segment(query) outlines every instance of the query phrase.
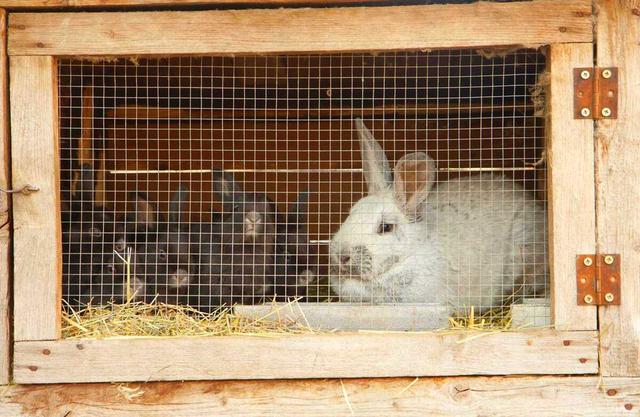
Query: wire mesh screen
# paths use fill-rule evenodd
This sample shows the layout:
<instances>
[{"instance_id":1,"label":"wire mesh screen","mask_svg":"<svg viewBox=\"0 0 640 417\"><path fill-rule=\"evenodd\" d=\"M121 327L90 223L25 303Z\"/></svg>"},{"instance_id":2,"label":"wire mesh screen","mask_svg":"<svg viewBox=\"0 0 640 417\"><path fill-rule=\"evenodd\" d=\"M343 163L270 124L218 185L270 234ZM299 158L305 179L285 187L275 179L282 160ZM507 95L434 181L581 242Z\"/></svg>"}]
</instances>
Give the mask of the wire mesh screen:
<instances>
[{"instance_id":1,"label":"wire mesh screen","mask_svg":"<svg viewBox=\"0 0 640 417\"><path fill-rule=\"evenodd\" d=\"M544 124L539 114L543 99L536 84L545 67L544 55L528 49L493 58L468 49L426 52L250 57L181 57L156 59L87 61L64 59L59 60L59 100L61 124L61 178L63 225L63 298L71 306L135 300L187 304L206 313L233 304L251 305L290 300L321 303L327 310L339 305L437 305L448 315L468 309L483 313L546 295L548 284L545 205Z\"/></svg>"}]
</instances>

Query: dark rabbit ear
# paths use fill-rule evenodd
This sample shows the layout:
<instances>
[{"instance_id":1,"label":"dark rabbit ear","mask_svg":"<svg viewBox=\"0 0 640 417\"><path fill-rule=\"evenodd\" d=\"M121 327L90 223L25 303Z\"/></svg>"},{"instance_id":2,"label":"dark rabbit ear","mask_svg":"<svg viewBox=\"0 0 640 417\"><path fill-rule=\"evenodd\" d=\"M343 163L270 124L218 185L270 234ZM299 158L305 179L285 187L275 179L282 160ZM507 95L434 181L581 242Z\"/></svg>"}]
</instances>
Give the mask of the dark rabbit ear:
<instances>
[{"instance_id":1,"label":"dark rabbit ear","mask_svg":"<svg viewBox=\"0 0 640 417\"><path fill-rule=\"evenodd\" d=\"M186 220L183 215L184 207L185 204L188 200L189 194L189 190L184 184L180 184L177 190L173 194L170 202L168 219L171 224L177 225Z\"/></svg>"},{"instance_id":2,"label":"dark rabbit ear","mask_svg":"<svg viewBox=\"0 0 640 417\"><path fill-rule=\"evenodd\" d=\"M76 184L73 193L74 202L80 203L83 205L92 204L94 195L94 178L93 169L90 165L86 164L79 169L76 180Z\"/></svg>"},{"instance_id":3,"label":"dark rabbit ear","mask_svg":"<svg viewBox=\"0 0 640 417\"><path fill-rule=\"evenodd\" d=\"M298 194L296 201L291 204L287 213L287 220L289 224L304 224L306 221L306 215L308 208L308 203L310 192L309 190L304 190Z\"/></svg>"},{"instance_id":4,"label":"dark rabbit ear","mask_svg":"<svg viewBox=\"0 0 640 417\"><path fill-rule=\"evenodd\" d=\"M154 203L150 201L145 193L141 192L136 192L131 194L131 200L133 204L134 214L133 222L135 223L137 228L143 228L149 230L151 230L155 228L159 220L158 211Z\"/></svg>"},{"instance_id":5,"label":"dark rabbit ear","mask_svg":"<svg viewBox=\"0 0 640 417\"><path fill-rule=\"evenodd\" d=\"M238 199L238 195L242 193L243 191L239 184L235 180L232 174L221 170L214 170L212 176L213 182L212 186L213 192L217 200L223 204L233 202Z\"/></svg>"}]
</instances>

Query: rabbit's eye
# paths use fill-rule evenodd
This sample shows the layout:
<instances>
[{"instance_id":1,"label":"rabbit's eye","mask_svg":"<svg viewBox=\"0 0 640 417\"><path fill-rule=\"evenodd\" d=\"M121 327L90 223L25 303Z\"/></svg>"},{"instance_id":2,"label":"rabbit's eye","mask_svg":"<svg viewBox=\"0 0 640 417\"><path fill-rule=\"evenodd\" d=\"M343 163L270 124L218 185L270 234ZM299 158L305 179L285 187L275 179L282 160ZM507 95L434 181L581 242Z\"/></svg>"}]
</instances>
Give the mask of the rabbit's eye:
<instances>
[{"instance_id":1,"label":"rabbit's eye","mask_svg":"<svg viewBox=\"0 0 640 417\"><path fill-rule=\"evenodd\" d=\"M159 252L159 258L164 261L167 257L166 252L162 249L160 249Z\"/></svg>"},{"instance_id":2,"label":"rabbit's eye","mask_svg":"<svg viewBox=\"0 0 640 417\"><path fill-rule=\"evenodd\" d=\"M385 223L384 222L380 224L378 228L378 234L383 234L392 232L394 230L394 226L393 224Z\"/></svg>"}]
</instances>

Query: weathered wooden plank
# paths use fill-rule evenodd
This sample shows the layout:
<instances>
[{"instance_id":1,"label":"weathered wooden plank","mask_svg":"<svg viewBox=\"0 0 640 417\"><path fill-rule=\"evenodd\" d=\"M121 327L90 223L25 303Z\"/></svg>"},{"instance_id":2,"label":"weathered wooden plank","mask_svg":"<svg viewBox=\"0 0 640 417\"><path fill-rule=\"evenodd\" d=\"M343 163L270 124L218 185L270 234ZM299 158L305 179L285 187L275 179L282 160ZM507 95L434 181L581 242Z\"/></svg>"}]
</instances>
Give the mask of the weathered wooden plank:
<instances>
[{"instance_id":1,"label":"weathered wooden plank","mask_svg":"<svg viewBox=\"0 0 640 417\"><path fill-rule=\"evenodd\" d=\"M81 384L38 386L31 385L10 387L0 395L0 417L63 416L104 417L175 416L188 415L193 417L228 416L310 416L315 415L338 416L401 416L405 417L482 416L505 417L509 416L566 417L572 416L593 417L613 417L636 415L639 406L640 379L626 378L570 377L494 377L327 380L229 381L170 383L164 382L122 385L108 384Z\"/></svg>"},{"instance_id":2,"label":"weathered wooden plank","mask_svg":"<svg viewBox=\"0 0 640 417\"><path fill-rule=\"evenodd\" d=\"M10 198L8 194L0 193L0 385L8 383L10 378L11 329L10 324L10 296L9 292L11 249L11 237ZM10 169L8 103L8 67L6 49L6 11L0 8L0 188L9 189L11 184L9 169Z\"/></svg>"},{"instance_id":3,"label":"weathered wooden plank","mask_svg":"<svg viewBox=\"0 0 640 417\"><path fill-rule=\"evenodd\" d=\"M549 53L549 77L547 89L547 157L549 201L549 223L550 261L553 279L552 296L553 321L557 329L570 330L591 330L596 328L596 307L578 306L576 302L577 297L575 255L595 253L595 213L593 120L575 120L573 116L573 68L593 66L593 44L551 45Z\"/></svg>"},{"instance_id":4,"label":"weathered wooden plank","mask_svg":"<svg viewBox=\"0 0 640 417\"><path fill-rule=\"evenodd\" d=\"M297 9L227 10L186 12L84 13L12 13L9 22L9 55L115 55L138 54L257 54L281 52L326 52L384 50L412 50L429 48L474 47L498 45L536 45L570 42L592 42L591 4L589 0L537 0L529 2L501 3L490 2L456 5Z\"/></svg>"},{"instance_id":5,"label":"weathered wooden plank","mask_svg":"<svg viewBox=\"0 0 640 417\"><path fill-rule=\"evenodd\" d=\"M14 351L14 380L20 383L84 382L223 379L333 378L415 376L530 374L582 374L597 373L597 332L558 332L550 329L522 332L482 333L475 332L415 333L370 332L259 337L242 336L187 338L131 338L96 340L73 340L17 342Z\"/></svg>"},{"instance_id":6,"label":"weathered wooden plank","mask_svg":"<svg viewBox=\"0 0 640 417\"><path fill-rule=\"evenodd\" d=\"M41 9L62 8L89 8L93 7L102 8L132 6L142 6L146 7L159 6L174 6L172 7L205 5L216 6L244 6L248 5L275 6L326 5L335 4L339 5L365 3L365 4L378 3L389 3L389 0L258 0L150 0L0 0L0 6L17 10L35 8Z\"/></svg>"},{"instance_id":7,"label":"weathered wooden plank","mask_svg":"<svg viewBox=\"0 0 640 417\"><path fill-rule=\"evenodd\" d=\"M596 143L597 225L597 244L600 252L621 253L621 272L622 298L620 306L602 307L599 312L602 337L602 371L604 375L640 376L640 279L640 219L638 215L638 203L640 199L640 100L640 49L638 45L640 38L640 0L621 0L617 1L598 1L599 10L597 24L597 54L598 66L619 66L619 99L618 116L616 120L602 120L597 123Z\"/></svg>"},{"instance_id":8,"label":"weathered wooden plank","mask_svg":"<svg viewBox=\"0 0 640 417\"><path fill-rule=\"evenodd\" d=\"M11 57L10 64L12 174L14 188L28 184L38 187L40 191L27 195L15 194L13 202L14 226L14 294L15 340L33 340L54 339L59 336L61 303L61 259L59 197L57 94L54 59L50 57Z\"/></svg>"}]
</instances>

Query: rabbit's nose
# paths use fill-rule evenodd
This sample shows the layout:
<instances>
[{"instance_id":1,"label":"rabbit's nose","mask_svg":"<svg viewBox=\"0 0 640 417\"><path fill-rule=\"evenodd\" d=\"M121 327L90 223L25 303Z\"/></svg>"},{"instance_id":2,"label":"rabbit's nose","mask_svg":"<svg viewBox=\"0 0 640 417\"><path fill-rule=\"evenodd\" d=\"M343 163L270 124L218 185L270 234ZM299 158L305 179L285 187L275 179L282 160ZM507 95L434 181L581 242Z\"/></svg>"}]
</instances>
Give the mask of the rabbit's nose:
<instances>
[{"instance_id":1,"label":"rabbit's nose","mask_svg":"<svg viewBox=\"0 0 640 417\"><path fill-rule=\"evenodd\" d=\"M259 213L255 211L251 211L247 213L246 218L248 221L255 224L261 221L261 217Z\"/></svg>"},{"instance_id":2,"label":"rabbit's nose","mask_svg":"<svg viewBox=\"0 0 640 417\"><path fill-rule=\"evenodd\" d=\"M350 262L351 256L349 255L341 255L339 259L340 259L340 263L344 265Z\"/></svg>"}]
</instances>

